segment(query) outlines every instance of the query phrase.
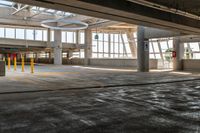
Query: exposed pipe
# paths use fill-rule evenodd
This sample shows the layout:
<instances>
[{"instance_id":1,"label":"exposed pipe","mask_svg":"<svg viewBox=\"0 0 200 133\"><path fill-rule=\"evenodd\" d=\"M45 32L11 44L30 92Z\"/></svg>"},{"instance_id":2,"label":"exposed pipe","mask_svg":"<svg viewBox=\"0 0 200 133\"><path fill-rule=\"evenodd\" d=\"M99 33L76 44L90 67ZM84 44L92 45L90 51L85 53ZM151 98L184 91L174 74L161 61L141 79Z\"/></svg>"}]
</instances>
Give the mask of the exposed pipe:
<instances>
[{"instance_id":1,"label":"exposed pipe","mask_svg":"<svg viewBox=\"0 0 200 133\"><path fill-rule=\"evenodd\" d=\"M163 11L170 12L176 14L177 14L191 18L195 19L200 20L200 16L196 15L186 12L176 9L172 8L169 8L165 6L150 2L142 0L126 0L128 1L142 5L156 9L162 10Z\"/></svg>"}]
</instances>

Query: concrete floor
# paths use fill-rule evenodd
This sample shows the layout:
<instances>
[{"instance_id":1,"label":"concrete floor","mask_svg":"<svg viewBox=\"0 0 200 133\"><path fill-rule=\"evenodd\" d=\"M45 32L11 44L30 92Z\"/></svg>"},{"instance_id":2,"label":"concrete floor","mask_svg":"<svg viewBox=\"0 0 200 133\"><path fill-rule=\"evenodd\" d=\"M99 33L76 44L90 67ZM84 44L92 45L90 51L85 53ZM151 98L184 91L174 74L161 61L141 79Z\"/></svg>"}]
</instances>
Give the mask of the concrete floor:
<instances>
[{"instance_id":1,"label":"concrete floor","mask_svg":"<svg viewBox=\"0 0 200 133\"><path fill-rule=\"evenodd\" d=\"M200 133L200 73L180 72L163 72L153 71L149 73L139 73L132 70L110 69L104 69L75 66L61 66L46 65L42 66L36 66L36 70L35 74L30 74L28 65L25 73L11 71L7 73L7 77L0 77L0 133L134 133L196 133Z\"/></svg>"}]
</instances>

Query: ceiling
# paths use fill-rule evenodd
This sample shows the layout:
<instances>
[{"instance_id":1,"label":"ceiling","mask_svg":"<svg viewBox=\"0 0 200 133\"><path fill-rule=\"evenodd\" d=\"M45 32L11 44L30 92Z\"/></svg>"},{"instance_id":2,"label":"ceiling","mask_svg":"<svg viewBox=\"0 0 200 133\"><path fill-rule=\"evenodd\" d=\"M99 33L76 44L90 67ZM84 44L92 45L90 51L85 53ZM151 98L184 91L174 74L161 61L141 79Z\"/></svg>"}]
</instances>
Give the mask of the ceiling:
<instances>
[{"instance_id":1,"label":"ceiling","mask_svg":"<svg viewBox=\"0 0 200 133\"><path fill-rule=\"evenodd\" d=\"M97 23L102 23L106 20L88 16L76 14L68 12L57 10L52 9L50 8L46 8L17 3L11 1L1 0L0 1L0 24L3 25L22 26L35 26L40 27L42 21L47 20L65 19L66 20L75 20L82 21L89 24L89 25L93 25Z\"/></svg>"},{"instance_id":2,"label":"ceiling","mask_svg":"<svg viewBox=\"0 0 200 133\"><path fill-rule=\"evenodd\" d=\"M172 8L186 12L196 15L200 16L200 0L144 0L146 1L155 3L160 5L165 6L169 8Z\"/></svg>"}]
</instances>

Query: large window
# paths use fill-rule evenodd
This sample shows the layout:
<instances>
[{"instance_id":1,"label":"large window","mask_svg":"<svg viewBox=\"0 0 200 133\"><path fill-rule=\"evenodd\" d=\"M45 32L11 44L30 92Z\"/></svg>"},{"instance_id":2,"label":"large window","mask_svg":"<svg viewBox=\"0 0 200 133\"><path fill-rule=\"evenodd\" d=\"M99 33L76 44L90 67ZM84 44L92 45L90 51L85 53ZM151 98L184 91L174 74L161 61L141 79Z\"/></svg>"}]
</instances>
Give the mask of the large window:
<instances>
[{"instance_id":1,"label":"large window","mask_svg":"<svg viewBox=\"0 0 200 133\"><path fill-rule=\"evenodd\" d=\"M6 36L4 37L9 38L15 38L15 29L11 28L7 28L5 29L6 33Z\"/></svg>"},{"instance_id":2,"label":"large window","mask_svg":"<svg viewBox=\"0 0 200 133\"><path fill-rule=\"evenodd\" d=\"M42 41L43 39L43 31L41 30L35 30L35 40Z\"/></svg>"},{"instance_id":3,"label":"large window","mask_svg":"<svg viewBox=\"0 0 200 133\"><path fill-rule=\"evenodd\" d=\"M80 51L74 52L73 53L72 58L84 58L84 49L80 49Z\"/></svg>"},{"instance_id":4,"label":"large window","mask_svg":"<svg viewBox=\"0 0 200 133\"><path fill-rule=\"evenodd\" d=\"M26 39L29 40L34 40L34 30L32 29L27 29L26 32Z\"/></svg>"},{"instance_id":5,"label":"large window","mask_svg":"<svg viewBox=\"0 0 200 133\"><path fill-rule=\"evenodd\" d=\"M0 27L0 37L3 38L18 39L36 40L39 41L47 41L47 30L41 29L34 29L28 28L30 29L18 28L4 27Z\"/></svg>"},{"instance_id":6,"label":"large window","mask_svg":"<svg viewBox=\"0 0 200 133\"><path fill-rule=\"evenodd\" d=\"M92 44L92 57L95 58L132 58L132 56L128 40L126 34L114 33L93 33L92 36L93 39Z\"/></svg>"},{"instance_id":7,"label":"large window","mask_svg":"<svg viewBox=\"0 0 200 133\"><path fill-rule=\"evenodd\" d=\"M5 37L5 32L4 28L0 28L0 37L3 38Z\"/></svg>"},{"instance_id":8,"label":"large window","mask_svg":"<svg viewBox=\"0 0 200 133\"><path fill-rule=\"evenodd\" d=\"M200 59L200 43L198 42L194 42L192 43L184 43L184 51L185 49L184 53L185 51L184 58L187 59Z\"/></svg>"},{"instance_id":9,"label":"large window","mask_svg":"<svg viewBox=\"0 0 200 133\"><path fill-rule=\"evenodd\" d=\"M23 29L16 29L16 39L25 39L25 30Z\"/></svg>"},{"instance_id":10,"label":"large window","mask_svg":"<svg viewBox=\"0 0 200 133\"><path fill-rule=\"evenodd\" d=\"M67 37L66 42L69 43L76 43L76 33L74 32L67 32Z\"/></svg>"},{"instance_id":11,"label":"large window","mask_svg":"<svg viewBox=\"0 0 200 133\"><path fill-rule=\"evenodd\" d=\"M84 32L80 32L79 36L80 35L79 39L80 37L80 42L78 43L83 44L85 44L85 36Z\"/></svg>"},{"instance_id":12,"label":"large window","mask_svg":"<svg viewBox=\"0 0 200 133\"><path fill-rule=\"evenodd\" d=\"M158 67L161 68L172 68L172 57L173 43L173 39L171 38L161 38L159 39L150 39L149 41L150 55L150 59L158 59Z\"/></svg>"}]
</instances>

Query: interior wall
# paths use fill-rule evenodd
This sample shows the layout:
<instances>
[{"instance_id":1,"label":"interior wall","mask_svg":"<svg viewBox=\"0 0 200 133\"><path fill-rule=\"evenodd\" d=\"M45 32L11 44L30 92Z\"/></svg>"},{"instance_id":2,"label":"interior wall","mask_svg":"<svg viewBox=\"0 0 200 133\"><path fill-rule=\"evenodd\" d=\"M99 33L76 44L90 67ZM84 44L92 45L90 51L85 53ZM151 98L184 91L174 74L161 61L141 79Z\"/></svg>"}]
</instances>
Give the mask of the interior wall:
<instances>
[{"instance_id":1,"label":"interior wall","mask_svg":"<svg viewBox=\"0 0 200 133\"><path fill-rule=\"evenodd\" d=\"M132 67L130 68L135 68L136 70L137 66L137 59L97 59L93 58L89 60L89 64L92 66L96 66L109 67L115 67L128 68ZM66 65L84 65L84 59L76 58L74 58L69 60L67 59L63 59L63 64ZM150 59L150 69L157 69L158 67L158 60L156 59ZM36 60L36 63L40 63L53 64L53 60L50 60L50 63L49 60L50 59L40 59Z\"/></svg>"},{"instance_id":2,"label":"interior wall","mask_svg":"<svg viewBox=\"0 0 200 133\"><path fill-rule=\"evenodd\" d=\"M183 66L183 70L189 70L200 71L200 59L184 59L182 60Z\"/></svg>"}]
</instances>

